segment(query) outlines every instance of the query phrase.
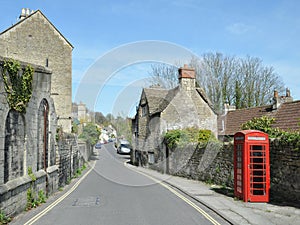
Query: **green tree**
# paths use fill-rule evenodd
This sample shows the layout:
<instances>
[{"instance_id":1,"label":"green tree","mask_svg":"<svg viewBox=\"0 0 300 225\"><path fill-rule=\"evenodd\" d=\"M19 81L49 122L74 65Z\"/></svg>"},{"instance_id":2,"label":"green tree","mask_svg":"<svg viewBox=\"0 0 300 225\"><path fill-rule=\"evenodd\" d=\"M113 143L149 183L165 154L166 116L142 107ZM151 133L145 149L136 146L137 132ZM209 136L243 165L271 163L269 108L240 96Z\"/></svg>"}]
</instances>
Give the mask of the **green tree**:
<instances>
[{"instance_id":1,"label":"green tree","mask_svg":"<svg viewBox=\"0 0 300 225\"><path fill-rule=\"evenodd\" d=\"M78 126L80 123L78 120L74 121L76 120L72 121L72 133L77 134L78 134Z\"/></svg>"},{"instance_id":2,"label":"green tree","mask_svg":"<svg viewBox=\"0 0 300 225\"><path fill-rule=\"evenodd\" d=\"M112 125L117 132L117 134L119 137L121 136L125 137L128 141L131 141L131 123L130 119L126 118L126 117L124 114L123 116L119 115L112 121Z\"/></svg>"},{"instance_id":3,"label":"green tree","mask_svg":"<svg viewBox=\"0 0 300 225\"><path fill-rule=\"evenodd\" d=\"M108 123L110 123L114 121L114 116L110 113L109 112L106 116L106 119Z\"/></svg>"},{"instance_id":4,"label":"green tree","mask_svg":"<svg viewBox=\"0 0 300 225\"><path fill-rule=\"evenodd\" d=\"M100 129L94 124L92 123L88 123L83 127L83 131L79 138L81 138L88 142L89 144L93 146L98 142L99 138L99 137L101 133Z\"/></svg>"},{"instance_id":5,"label":"green tree","mask_svg":"<svg viewBox=\"0 0 300 225\"><path fill-rule=\"evenodd\" d=\"M107 120L105 116L100 112L95 112L95 123L99 125L103 125L107 124Z\"/></svg>"}]
</instances>

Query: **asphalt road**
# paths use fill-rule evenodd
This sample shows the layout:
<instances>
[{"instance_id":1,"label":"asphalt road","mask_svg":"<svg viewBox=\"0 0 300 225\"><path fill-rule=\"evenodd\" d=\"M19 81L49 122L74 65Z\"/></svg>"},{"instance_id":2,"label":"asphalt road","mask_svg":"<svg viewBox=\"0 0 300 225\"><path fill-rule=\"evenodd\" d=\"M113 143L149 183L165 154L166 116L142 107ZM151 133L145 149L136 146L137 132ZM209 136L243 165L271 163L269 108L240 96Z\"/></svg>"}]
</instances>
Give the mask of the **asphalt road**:
<instances>
[{"instance_id":1,"label":"asphalt road","mask_svg":"<svg viewBox=\"0 0 300 225\"><path fill-rule=\"evenodd\" d=\"M96 163L94 168L82 181L74 191L52 207L39 218L28 224L54 225L52 224L63 225L129 225L192 225L199 224L203 225L210 224L227 224L216 216L204 209L207 212L203 214L196 202L187 203L191 201L185 196L176 191L146 176L135 171L126 165L129 157L125 155L118 155L112 144L105 144L99 151L99 159ZM209 213L212 217L205 214Z\"/></svg>"}]
</instances>

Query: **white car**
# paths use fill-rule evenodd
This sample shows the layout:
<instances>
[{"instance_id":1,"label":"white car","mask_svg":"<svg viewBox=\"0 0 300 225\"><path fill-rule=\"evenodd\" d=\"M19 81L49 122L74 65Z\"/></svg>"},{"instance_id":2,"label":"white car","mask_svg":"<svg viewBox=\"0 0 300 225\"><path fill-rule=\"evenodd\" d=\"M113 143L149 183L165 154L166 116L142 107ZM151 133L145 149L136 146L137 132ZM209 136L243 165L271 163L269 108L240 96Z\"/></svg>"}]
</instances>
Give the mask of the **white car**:
<instances>
[{"instance_id":1,"label":"white car","mask_svg":"<svg viewBox=\"0 0 300 225\"><path fill-rule=\"evenodd\" d=\"M131 147L129 142L125 140L121 140L119 146L117 148L117 153L120 154L130 154L131 152Z\"/></svg>"}]
</instances>

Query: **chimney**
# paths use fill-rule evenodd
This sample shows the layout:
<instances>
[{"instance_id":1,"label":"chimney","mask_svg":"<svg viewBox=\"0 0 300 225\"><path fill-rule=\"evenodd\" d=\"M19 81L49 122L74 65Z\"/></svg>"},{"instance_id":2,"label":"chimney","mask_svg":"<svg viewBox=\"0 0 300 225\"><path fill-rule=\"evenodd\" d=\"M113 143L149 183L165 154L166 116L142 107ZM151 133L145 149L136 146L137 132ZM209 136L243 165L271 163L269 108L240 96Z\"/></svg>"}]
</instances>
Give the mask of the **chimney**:
<instances>
[{"instance_id":1,"label":"chimney","mask_svg":"<svg viewBox=\"0 0 300 225\"><path fill-rule=\"evenodd\" d=\"M23 7L20 15L19 18L21 20L25 18L26 18L26 9L24 8Z\"/></svg>"},{"instance_id":2,"label":"chimney","mask_svg":"<svg viewBox=\"0 0 300 225\"><path fill-rule=\"evenodd\" d=\"M293 101L293 97L291 95L290 89L288 88L286 88L286 96L283 96L283 102L292 102Z\"/></svg>"},{"instance_id":3,"label":"chimney","mask_svg":"<svg viewBox=\"0 0 300 225\"><path fill-rule=\"evenodd\" d=\"M273 108L272 106L273 110L277 110L280 105L280 99L279 101L278 91L276 90L274 90L273 101Z\"/></svg>"},{"instance_id":4,"label":"chimney","mask_svg":"<svg viewBox=\"0 0 300 225\"><path fill-rule=\"evenodd\" d=\"M180 87L185 90L188 91L195 89L196 85L195 78L196 78L195 69L187 67L189 66L185 64L184 63L184 67L179 68L178 73L179 71L179 77L178 75L179 83Z\"/></svg>"},{"instance_id":5,"label":"chimney","mask_svg":"<svg viewBox=\"0 0 300 225\"><path fill-rule=\"evenodd\" d=\"M291 96L289 88L286 88L286 97L291 97Z\"/></svg>"},{"instance_id":6,"label":"chimney","mask_svg":"<svg viewBox=\"0 0 300 225\"><path fill-rule=\"evenodd\" d=\"M225 116L229 111L235 111L236 110L236 106L232 105L231 105L227 102L225 102L224 107L224 112Z\"/></svg>"},{"instance_id":7,"label":"chimney","mask_svg":"<svg viewBox=\"0 0 300 225\"><path fill-rule=\"evenodd\" d=\"M21 13L19 17L19 20L21 20L27 17L35 11L33 10L28 9L30 8L22 8Z\"/></svg>"}]
</instances>

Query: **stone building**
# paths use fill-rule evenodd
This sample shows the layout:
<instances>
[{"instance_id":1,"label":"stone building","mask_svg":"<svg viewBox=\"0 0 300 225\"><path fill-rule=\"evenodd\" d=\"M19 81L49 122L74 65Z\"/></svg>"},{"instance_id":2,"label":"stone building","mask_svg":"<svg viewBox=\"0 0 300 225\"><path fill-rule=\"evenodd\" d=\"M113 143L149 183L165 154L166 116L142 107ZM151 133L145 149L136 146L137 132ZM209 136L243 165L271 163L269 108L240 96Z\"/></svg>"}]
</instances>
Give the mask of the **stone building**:
<instances>
[{"instance_id":1,"label":"stone building","mask_svg":"<svg viewBox=\"0 0 300 225\"><path fill-rule=\"evenodd\" d=\"M18 111L11 109L7 102L7 95L4 88L4 85L0 85L0 119L1 123L0 128L0 208L5 209L5 213L12 215L24 210L27 203L27 189L32 188L34 192L42 191L46 194L50 194L56 191L58 187L58 167L56 164L56 159L58 154L55 147L56 141L57 116L55 112L54 101L50 95L52 74L50 70L44 67L31 64L34 70L32 86L32 96L26 108L26 113L19 113ZM2 69L4 61L9 60L0 57L0 83L3 84L2 75L3 71ZM37 180L34 180L28 174L30 170ZM23 69L27 64L21 63Z\"/></svg>"},{"instance_id":2,"label":"stone building","mask_svg":"<svg viewBox=\"0 0 300 225\"><path fill-rule=\"evenodd\" d=\"M133 149L131 158L134 164L139 160L142 164L153 163L157 160L161 147L163 133L169 130L193 127L211 130L217 137L217 115L214 111L210 102L202 89L196 87L195 74L195 70L185 66L179 69L179 86L170 90L155 88L144 88L142 92L140 100L135 117L132 121L132 128L134 136L133 141Z\"/></svg>"},{"instance_id":3,"label":"stone building","mask_svg":"<svg viewBox=\"0 0 300 225\"><path fill-rule=\"evenodd\" d=\"M70 133L71 129L72 103L72 53L73 47L69 41L65 38L40 10L32 11L23 8L18 22L4 31L0 33L0 56L14 59L34 64L43 66L52 71L52 78L51 95L54 100L55 107L58 118L58 125L62 126L65 132Z\"/></svg>"},{"instance_id":4,"label":"stone building","mask_svg":"<svg viewBox=\"0 0 300 225\"><path fill-rule=\"evenodd\" d=\"M79 104L75 103L72 103L72 115L73 119L80 121L80 123L84 123L91 122L92 120L92 114L88 109L84 103L80 102Z\"/></svg>"}]
</instances>

